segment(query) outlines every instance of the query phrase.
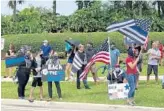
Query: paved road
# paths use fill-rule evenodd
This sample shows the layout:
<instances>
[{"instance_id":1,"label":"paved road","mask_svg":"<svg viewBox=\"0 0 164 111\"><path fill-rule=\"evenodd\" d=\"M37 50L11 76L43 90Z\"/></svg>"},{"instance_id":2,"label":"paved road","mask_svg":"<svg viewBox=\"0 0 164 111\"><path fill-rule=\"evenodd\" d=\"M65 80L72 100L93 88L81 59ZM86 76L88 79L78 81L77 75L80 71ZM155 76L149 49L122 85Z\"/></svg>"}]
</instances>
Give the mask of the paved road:
<instances>
[{"instance_id":1,"label":"paved road","mask_svg":"<svg viewBox=\"0 0 164 111\"><path fill-rule=\"evenodd\" d=\"M13 79L11 78L5 78L1 77L1 81L4 82L13 82ZM138 79L142 80L146 80L146 76L140 76L140 78ZM92 81L93 83L93 78L92 77L88 77L87 79L88 81ZM155 80L155 76L150 76L150 80ZM107 79L104 77L100 77L101 80L105 81ZM32 81L32 77L30 77L29 82ZM159 76L159 79L162 79L162 76Z\"/></svg>"},{"instance_id":2,"label":"paved road","mask_svg":"<svg viewBox=\"0 0 164 111\"><path fill-rule=\"evenodd\" d=\"M164 111L164 108L159 108L143 107L133 106L135 107L129 106L113 105L95 104L82 103L78 103L60 102L55 102L37 101L33 102L35 103L30 103L26 100L2 99L2 103L1 110L4 111Z\"/></svg>"}]
</instances>

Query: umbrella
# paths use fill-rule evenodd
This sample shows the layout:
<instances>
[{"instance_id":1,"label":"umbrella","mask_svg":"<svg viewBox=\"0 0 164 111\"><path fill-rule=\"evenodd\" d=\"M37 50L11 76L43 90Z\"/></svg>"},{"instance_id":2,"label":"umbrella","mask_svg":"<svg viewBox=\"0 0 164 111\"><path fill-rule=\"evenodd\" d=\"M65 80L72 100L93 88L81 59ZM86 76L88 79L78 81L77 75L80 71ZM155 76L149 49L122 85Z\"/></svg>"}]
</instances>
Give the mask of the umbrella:
<instances>
[{"instance_id":1,"label":"umbrella","mask_svg":"<svg viewBox=\"0 0 164 111\"><path fill-rule=\"evenodd\" d=\"M76 40L65 40L65 42L66 42L73 46L77 46L75 47L79 46L80 42Z\"/></svg>"}]
</instances>

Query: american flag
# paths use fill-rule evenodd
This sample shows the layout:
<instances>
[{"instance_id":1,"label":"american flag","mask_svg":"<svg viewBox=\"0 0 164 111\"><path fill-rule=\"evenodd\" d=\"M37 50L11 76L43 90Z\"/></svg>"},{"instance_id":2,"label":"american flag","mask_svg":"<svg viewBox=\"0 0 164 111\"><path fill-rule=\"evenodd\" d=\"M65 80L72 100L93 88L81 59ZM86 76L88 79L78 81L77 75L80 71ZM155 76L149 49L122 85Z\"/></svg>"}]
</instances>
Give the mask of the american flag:
<instances>
[{"instance_id":1,"label":"american flag","mask_svg":"<svg viewBox=\"0 0 164 111\"><path fill-rule=\"evenodd\" d=\"M98 62L102 62L106 64L109 64L110 60L110 56L109 52L108 48L109 49L108 43L108 39L106 39L97 51L97 55L96 53L90 60L86 66L83 72L80 76L80 79L84 79L88 73L90 69L90 67L94 64L92 63Z\"/></svg>"},{"instance_id":2,"label":"american flag","mask_svg":"<svg viewBox=\"0 0 164 111\"><path fill-rule=\"evenodd\" d=\"M142 44L143 45L145 44L148 36L148 31L150 30L151 24L151 20L147 19L149 20L145 19L133 19L131 20L115 24L113 24L108 27L107 28L108 32L117 31L118 31L126 36L131 39L137 42Z\"/></svg>"},{"instance_id":3,"label":"american flag","mask_svg":"<svg viewBox=\"0 0 164 111\"><path fill-rule=\"evenodd\" d=\"M81 68L84 63L84 61L82 61L78 54L79 53L76 53L74 58L73 60L71 72L72 77L76 72L77 74L77 71L81 69Z\"/></svg>"}]
</instances>

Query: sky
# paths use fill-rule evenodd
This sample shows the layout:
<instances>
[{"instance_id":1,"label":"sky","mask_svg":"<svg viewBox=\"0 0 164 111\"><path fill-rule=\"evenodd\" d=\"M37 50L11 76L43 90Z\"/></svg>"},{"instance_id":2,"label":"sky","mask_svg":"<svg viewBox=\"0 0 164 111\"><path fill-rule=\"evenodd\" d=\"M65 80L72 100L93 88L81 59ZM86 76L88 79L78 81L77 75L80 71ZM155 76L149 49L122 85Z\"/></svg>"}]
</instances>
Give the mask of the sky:
<instances>
[{"instance_id":1,"label":"sky","mask_svg":"<svg viewBox=\"0 0 164 111\"><path fill-rule=\"evenodd\" d=\"M56 6L57 10L56 8L57 13L60 13L60 15L71 15L75 10L76 12L77 6L75 2L75 0L57 0L57 8ZM19 5L17 5L17 10L21 11L22 10L25 8L30 7L28 6L40 7L44 7L48 9L52 9L52 6L53 0L24 0L25 2L23 4ZM6 15L12 15L12 9L8 7L8 1L10 0L1 0L1 14Z\"/></svg>"}]
</instances>

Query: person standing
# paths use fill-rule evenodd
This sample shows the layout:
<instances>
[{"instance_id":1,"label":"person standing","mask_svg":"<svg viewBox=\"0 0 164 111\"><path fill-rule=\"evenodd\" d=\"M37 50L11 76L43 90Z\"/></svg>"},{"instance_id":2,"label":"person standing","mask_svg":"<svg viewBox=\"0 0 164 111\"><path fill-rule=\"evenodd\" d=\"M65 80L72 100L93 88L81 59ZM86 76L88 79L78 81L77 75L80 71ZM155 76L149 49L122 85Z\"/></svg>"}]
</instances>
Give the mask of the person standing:
<instances>
[{"instance_id":1,"label":"person standing","mask_svg":"<svg viewBox=\"0 0 164 111\"><path fill-rule=\"evenodd\" d=\"M70 75L73 61L75 55L76 49L75 45L74 47L73 45L71 51L70 49L68 60L66 66L65 72L67 75L67 80L66 81L72 80L71 79Z\"/></svg>"},{"instance_id":2,"label":"person standing","mask_svg":"<svg viewBox=\"0 0 164 111\"><path fill-rule=\"evenodd\" d=\"M87 58L87 62L89 62L91 58L92 58L95 53L96 55L96 51L93 47L93 43L89 42L87 45L86 52ZM95 82L96 84L99 79L96 72L96 65L94 62L93 64L90 68L90 70L92 74L94 82ZM89 72L88 71L88 73L89 73Z\"/></svg>"},{"instance_id":3,"label":"person standing","mask_svg":"<svg viewBox=\"0 0 164 111\"><path fill-rule=\"evenodd\" d=\"M39 86L40 88L40 100L44 99L43 98L43 90L41 76L41 70L43 62L42 58L41 57L41 52L37 52L37 54L35 58L33 59L32 66L33 70L33 74L34 78L33 76L32 86L30 91L29 102L33 102L34 101L33 97L33 93L36 86Z\"/></svg>"},{"instance_id":4,"label":"person standing","mask_svg":"<svg viewBox=\"0 0 164 111\"><path fill-rule=\"evenodd\" d=\"M48 44L48 40L45 40L44 39L43 44L40 48L42 52L43 55L42 56L44 60L44 62L45 64L48 59L50 53L52 49L50 45Z\"/></svg>"},{"instance_id":5,"label":"person standing","mask_svg":"<svg viewBox=\"0 0 164 111\"><path fill-rule=\"evenodd\" d=\"M83 63L81 68L77 71L77 81L75 82L77 82L76 86L77 84L77 89L81 89L80 84L80 76L84 70L85 67L87 63L87 58L86 54L84 50L84 45L80 44L78 47L78 49L77 53L76 53L79 58L81 59L82 63ZM83 80L83 82L85 89L90 89L89 85L88 87L87 79L87 75Z\"/></svg>"},{"instance_id":6,"label":"person standing","mask_svg":"<svg viewBox=\"0 0 164 111\"><path fill-rule=\"evenodd\" d=\"M16 51L15 50L15 46L11 43L10 42L9 49L6 54L6 58L9 57L15 56ZM12 78L12 74L14 69L14 67L8 67L10 68L6 68L6 76L5 74L4 78L10 77L8 78Z\"/></svg>"},{"instance_id":7,"label":"person standing","mask_svg":"<svg viewBox=\"0 0 164 111\"><path fill-rule=\"evenodd\" d=\"M33 59L32 52L31 54L30 49L28 49L24 52L21 53L25 56L25 62L21 63L18 67L17 74L16 74L18 78L18 95L19 99L24 99L25 97L25 88L29 79L30 74L31 70L31 67ZM25 50L24 48L23 50Z\"/></svg>"},{"instance_id":8,"label":"person standing","mask_svg":"<svg viewBox=\"0 0 164 111\"><path fill-rule=\"evenodd\" d=\"M158 80L158 66L161 55L160 50L159 52L158 46L156 42L153 42L152 44L152 48L148 50L148 60L147 75L147 82L148 84L150 77L151 72L152 74L152 69L154 72L156 83Z\"/></svg>"},{"instance_id":9,"label":"person standing","mask_svg":"<svg viewBox=\"0 0 164 111\"><path fill-rule=\"evenodd\" d=\"M132 48L129 48L128 51L128 57L126 59L126 67L127 65L126 75L127 77L126 78L128 82L130 89L128 93L128 97L127 101L128 105L133 105L131 106L135 105L134 97L135 93L136 81L137 68L137 64L139 60L139 58L140 56L136 57L138 58L135 58L134 51Z\"/></svg>"},{"instance_id":10,"label":"person standing","mask_svg":"<svg viewBox=\"0 0 164 111\"><path fill-rule=\"evenodd\" d=\"M119 64L120 51L116 48L115 43L112 43L111 46L111 66L114 70L115 65L118 64Z\"/></svg>"},{"instance_id":11,"label":"person standing","mask_svg":"<svg viewBox=\"0 0 164 111\"><path fill-rule=\"evenodd\" d=\"M52 50L50 54L50 57L46 63L46 66L51 65L55 65L55 66L60 64L60 62L58 58L57 53L56 53ZM59 81L54 81L57 91L58 96L60 100L62 100L62 96L61 92L60 83ZM49 81L48 84L48 91L49 97L48 101L51 101L52 99L52 93L53 95L52 90L52 81Z\"/></svg>"}]
</instances>

